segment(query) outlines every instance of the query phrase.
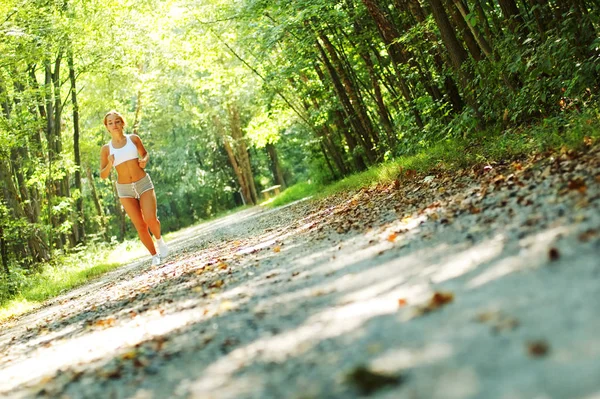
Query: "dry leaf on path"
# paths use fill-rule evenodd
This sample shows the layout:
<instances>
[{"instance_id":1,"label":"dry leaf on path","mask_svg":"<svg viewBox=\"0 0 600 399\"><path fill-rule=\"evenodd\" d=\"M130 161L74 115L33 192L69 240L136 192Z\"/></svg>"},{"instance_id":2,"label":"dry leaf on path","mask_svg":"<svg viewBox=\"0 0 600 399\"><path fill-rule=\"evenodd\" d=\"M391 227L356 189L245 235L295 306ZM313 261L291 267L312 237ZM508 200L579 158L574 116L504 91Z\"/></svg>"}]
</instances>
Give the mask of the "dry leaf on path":
<instances>
[{"instance_id":1,"label":"dry leaf on path","mask_svg":"<svg viewBox=\"0 0 600 399\"><path fill-rule=\"evenodd\" d=\"M551 261L555 261L559 259L560 257L560 253L557 248L553 247L551 249L550 247L548 254L549 258Z\"/></svg>"},{"instance_id":2,"label":"dry leaf on path","mask_svg":"<svg viewBox=\"0 0 600 399\"><path fill-rule=\"evenodd\" d=\"M346 375L346 381L355 387L364 395L370 395L375 392L388 386L397 385L404 383L404 377L400 375L391 375L371 370L364 366L358 366Z\"/></svg>"},{"instance_id":3,"label":"dry leaf on path","mask_svg":"<svg viewBox=\"0 0 600 399\"><path fill-rule=\"evenodd\" d=\"M543 340L537 340L535 341L531 341L526 344L528 354L532 357L541 357L547 355L550 349L550 348L547 342Z\"/></svg>"}]
</instances>

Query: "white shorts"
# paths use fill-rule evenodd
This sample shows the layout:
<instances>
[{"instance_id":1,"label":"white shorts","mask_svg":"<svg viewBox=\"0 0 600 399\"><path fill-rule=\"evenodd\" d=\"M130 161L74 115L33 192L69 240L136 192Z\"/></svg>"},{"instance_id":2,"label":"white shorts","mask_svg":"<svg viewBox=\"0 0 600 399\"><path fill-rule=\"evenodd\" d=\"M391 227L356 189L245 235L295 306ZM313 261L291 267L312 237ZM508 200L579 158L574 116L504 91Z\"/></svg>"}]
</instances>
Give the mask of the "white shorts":
<instances>
[{"instance_id":1,"label":"white shorts","mask_svg":"<svg viewBox=\"0 0 600 399\"><path fill-rule=\"evenodd\" d=\"M132 183L120 184L122 183L116 183L117 190L119 198L132 198L139 199L141 195L145 192L155 188L148 174L147 173L144 177L137 181Z\"/></svg>"}]
</instances>

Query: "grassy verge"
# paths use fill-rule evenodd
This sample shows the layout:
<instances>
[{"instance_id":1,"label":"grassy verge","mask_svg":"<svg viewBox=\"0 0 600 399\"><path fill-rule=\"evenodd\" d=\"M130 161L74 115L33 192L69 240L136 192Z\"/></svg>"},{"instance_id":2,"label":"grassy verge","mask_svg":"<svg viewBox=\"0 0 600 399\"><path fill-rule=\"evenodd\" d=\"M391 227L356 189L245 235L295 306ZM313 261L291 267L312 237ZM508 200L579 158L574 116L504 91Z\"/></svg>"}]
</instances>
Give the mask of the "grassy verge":
<instances>
[{"instance_id":1,"label":"grassy verge","mask_svg":"<svg viewBox=\"0 0 600 399\"><path fill-rule=\"evenodd\" d=\"M121 261L115 261L111 259L117 257L111 253L106 251L105 248L98 247L96 248L88 248L78 253L56 258L52 263L44 265L40 271L28 274L17 269L13 270L12 278L19 286L19 294L10 299L6 300L0 304L0 321L26 312L38 307L46 300L57 296L69 290L79 286L96 277L123 265Z\"/></svg>"},{"instance_id":2,"label":"grassy verge","mask_svg":"<svg viewBox=\"0 0 600 399\"><path fill-rule=\"evenodd\" d=\"M505 162L565 146L569 149L580 149L592 140L595 144L600 138L600 119L597 111L588 112L568 117L563 116L546 119L539 123L525 127L504 130L492 129L464 138L451 138L441 141L414 154L403 156L391 161L372 167L366 171L349 176L329 186L323 186L316 184L300 183L289 188L272 200L267 206L275 207L309 196L320 198L340 192L357 189L371 185L390 183L397 178L401 170L413 170L420 173L432 173L439 170L452 171L479 164Z\"/></svg>"}]
</instances>

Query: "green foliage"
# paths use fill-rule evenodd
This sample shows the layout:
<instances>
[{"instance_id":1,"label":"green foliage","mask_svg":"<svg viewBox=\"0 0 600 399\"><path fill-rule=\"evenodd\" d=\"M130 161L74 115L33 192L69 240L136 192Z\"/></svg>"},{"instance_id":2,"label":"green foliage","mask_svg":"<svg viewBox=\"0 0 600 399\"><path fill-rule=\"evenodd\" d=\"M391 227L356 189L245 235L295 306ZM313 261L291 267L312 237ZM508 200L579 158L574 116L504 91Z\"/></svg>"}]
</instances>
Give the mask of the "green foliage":
<instances>
[{"instance_id":1,"label":"green foliage","mask_svg":"<svg viewBox=\"0 0 600 399\"><path fill-rule=\"evenodd\" d=\"M122 262L107 261L110 255L107 245L99 245L80 249L78 253L56 257L52 262L44 265L38 270L33 271L17 267L12 267L10 275L0 279L0 319L7 317L16 312L20 312L25 309L37 306L46 300L83 284L93 278L103 274L123 264Z\"/></svg>"},{"instance_id":2,"label":"green foliage","mask_svg":"<svg viewBox=\"0 0 600 399\"><path fill-rule=\"evenodd\" d=\"M315 195L322 190L323 186L318 184L305 182L301 182L289 187L280 194L275 197L272 201L265 204L270 207L275 207L290 203L298 200L307 198Z\"/></svg>"},{"instance_id":3,"label":"green foliage","mask_svg":"<svg viewBox=\"0 0 600 399\"><path fill-rule=\"evenodd\" d=\"M479 164L505 163L516 159L520 159L549 150L573 149L582 150L590 139L597 143L600 139L600 113L596 111L589 111L583 114L563 115L545 119L541 122L527 127L502 131L491 129L472 135L467 139L460 137L445 139L426 149L411 155L401 156L396 159L371 168L364 172L358 173L326 186L307 183L300 183L289 188L268 204L272 206L281 206L299 199L308 197L321 198L337 193L358 190L362 188L390 184L408 170L416 171L422 174L434 174L439 171L455 171Z\"/></svg>"}]
</instances>

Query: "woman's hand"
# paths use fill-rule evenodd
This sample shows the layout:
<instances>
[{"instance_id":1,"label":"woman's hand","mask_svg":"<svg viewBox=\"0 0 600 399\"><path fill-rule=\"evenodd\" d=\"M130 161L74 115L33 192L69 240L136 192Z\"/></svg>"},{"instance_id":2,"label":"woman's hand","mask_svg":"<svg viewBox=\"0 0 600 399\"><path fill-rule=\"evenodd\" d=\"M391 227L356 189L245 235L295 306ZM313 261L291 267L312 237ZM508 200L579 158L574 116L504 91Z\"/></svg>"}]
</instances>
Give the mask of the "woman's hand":
<instances>
[{"instance_id":1,"label":"woman's hand","mask_svg":"<svg viewBox=\"0 0 600 399\"><path fill-rule=\"evenodd\" d=\"M146 166L149 159L149 156L147 152L146 155L142 158L138 159L138 163L140 167L140 168L144 169Z\"/></svg>"},{"instance_id":2,"label":"woman's hand","mask_svg":"<svg viewBox=\"0 0 600 399\"><path fill-rule=\"evenodd\" d=\"M111 168L112 168L112 167L114 163L115 158L114 154L112 154L108 156L108 167Z\"/></svg>"}]
</instances>

